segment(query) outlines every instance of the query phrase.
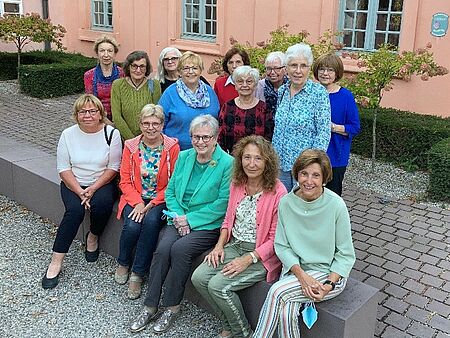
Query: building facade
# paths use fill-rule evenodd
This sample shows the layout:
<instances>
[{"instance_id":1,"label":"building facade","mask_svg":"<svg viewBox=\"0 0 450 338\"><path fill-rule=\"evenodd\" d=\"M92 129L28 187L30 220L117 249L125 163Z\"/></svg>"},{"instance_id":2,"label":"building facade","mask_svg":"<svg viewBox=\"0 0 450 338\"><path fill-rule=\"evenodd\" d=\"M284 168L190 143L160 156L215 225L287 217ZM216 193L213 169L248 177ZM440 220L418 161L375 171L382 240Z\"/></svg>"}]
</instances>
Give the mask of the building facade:
<instances>
[{"instance_id":1,"label":"building facade","mask_svg":"<svg viewBox=\"0 0 450 338\"><path fill-rule=\"evenodd\" d=\"M241 42L248 42L253 45L268 38L270 31L287 24L290 32L308 31L313 42L327 30L344 32L343 41L349 50L369 51L376 49L379 43L388 42L397 45L400 50L411 50L423 47L430 42L437 63L450 69L449 53L450 41L447 30L450 1L421 0L262 0L43 0L0 0L0 14L36 12L42 14L42 3L48 2L49 16L54 23L62 24L67 30L63 43L70 50L94 57L93 41L102 34L112 34L121 45L117 60L123 60L132 50L145 50L150 54L152 65L156 65L160 51L168 45L198 53L203 57L206 66L204 76L214 82L214 75L207 75L206 71L213 60L224 54L230 48L230 36ZM410 82L397 80L392 91L385 94L382 105L427 114L450 116L450 78L445 76L433 78L426 82L414 77ZM358 71L356 65L349 60L345 60L346 71ZM0 50L14 50L13 45L0 44ZM42 46L31 46L36 49Z\"/></svg>"}]
</instances>

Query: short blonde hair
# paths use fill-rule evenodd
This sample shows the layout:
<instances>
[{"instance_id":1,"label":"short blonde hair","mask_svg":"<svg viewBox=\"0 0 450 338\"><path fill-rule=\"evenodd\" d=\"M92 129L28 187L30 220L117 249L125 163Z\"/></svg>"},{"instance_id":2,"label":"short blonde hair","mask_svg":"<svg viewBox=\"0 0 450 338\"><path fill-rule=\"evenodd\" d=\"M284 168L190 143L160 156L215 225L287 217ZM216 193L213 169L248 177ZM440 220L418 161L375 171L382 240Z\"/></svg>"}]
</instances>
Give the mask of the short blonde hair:
<instances>
[{"instance_id":1,"label":"short blonde hair","mask_svg":"<svg viewBox=\"0 0 450 338\"><path fill-rule=\"evenodd\" d=\"M181 73L182 69L186 64L187 62L191 62L195 65L198 66L203 72L204 66L203 61L199 55L190 51L185 51L182 55L179 60L177 68L178 72Z\"/></svg>"},{"instance_id":2,"label":"short blonde hair","mask_svg":"<svg viewBox=\"0 0 450 338\"><path fill-rule=\"evenodd\" d=\"M146 104L142 109L140 113L140 122L141 122L146 118L151 117L155 117L159 119L161 123L164 123L165 118L162 106L153 104Z\"/></svg>"},{"instance_id":3,"label":"short blonde hair","mask_svg":"<svg viewBox=\"0 0 450 338\"><path fill-rule=\"evenodd\" d=\"M325 151L317 149L305 149L296 160L293 166L292 173L294 179L297 180L299 172L304 169L308 166L315 163L320 164L323 180L322 184L326 184L332 180L332 169L330 161L328 156Z\"/></svg>"},{"instance_id":4,"label":"short blonde hair","mask_svg":"<svg viewBox=\"0 0 450 338\"><path fill-rule=\"evenodd\" d=\"M101 36L95 40L93 48L96 54L98 54L98 49L100 44L103 43L108 43L112 45L113 45L115 54L116 52L117 54L119 50L117 41L112 37L105 35L103 35Z\"/></svg>"},{"instance_id":5,"label":"short blonde hair","mask_svg":"<svg viewBox=\"0 0 450 338\"><path fill-rule=\"evenodd\" d=\"M80 111L86 104L90 103L92 104L99 110L101 118L100 122L106 123L109 124L106 115L107 117L106 112L100 100L95 96L91 94L82 94L81 96L77 98L73 106L73 112L72 116L75 121L75 122L79 123L78 118L78 111Z\"/></svg>"}]
</instances>

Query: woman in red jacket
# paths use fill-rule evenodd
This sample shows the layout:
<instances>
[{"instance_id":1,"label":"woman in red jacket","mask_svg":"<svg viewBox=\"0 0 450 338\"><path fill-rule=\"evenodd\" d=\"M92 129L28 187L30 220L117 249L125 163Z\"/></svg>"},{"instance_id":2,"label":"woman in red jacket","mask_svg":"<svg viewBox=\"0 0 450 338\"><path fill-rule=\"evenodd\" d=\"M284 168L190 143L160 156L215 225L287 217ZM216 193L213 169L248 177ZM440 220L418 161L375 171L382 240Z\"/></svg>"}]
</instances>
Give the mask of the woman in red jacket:
<instances>
[{"instance_id":1,"label":"woman in red jacket","mask_svg":"<svg viewBox=\"0 0 450 338\"><path fill-rule=\"evenodd\" d=\"M236 292L265 279L270 282L277 279L281 269L281 264L274 252L274 241L278 211L278 205L281 198L287 192L284 186L278 178L279 169L278 158L270 142L260 136L252 135L243 138L236 144L233 154L235 158L233 175L228 206L218 242L212 251L205 257L205 261L194 272L192 276L193 285L208 302L222 321L223 330L217 337L227 337L244 338L251 337L252 332Z\"/></svg>"},{"instance_id":2,"label":"woman in red jacket","mask_svg":"<svg viewBox=\"0 0 450 338\"><path fill-rule=\"evenodd\" d=\"M115 273L115 281L119 284L125 284L131 271L128 293L128 298L133 299L139 298L141 291L142 277L148 272L160 230L162 226L162 211L165 207L165 191L170 177L174 169L174 165L180 151L177 139L169 137L161 133L164 123L164 115L162 107L154 104L148 104L143 107L140 117L140 127L142 134L125 142L120 173L121 180L119 186L123 194L120 199L117 218L123 214L124 222L120 240L120 252L117 260L119 264ZM133 248L136 252L133 258Z\"/></svg>"}]
</instances>

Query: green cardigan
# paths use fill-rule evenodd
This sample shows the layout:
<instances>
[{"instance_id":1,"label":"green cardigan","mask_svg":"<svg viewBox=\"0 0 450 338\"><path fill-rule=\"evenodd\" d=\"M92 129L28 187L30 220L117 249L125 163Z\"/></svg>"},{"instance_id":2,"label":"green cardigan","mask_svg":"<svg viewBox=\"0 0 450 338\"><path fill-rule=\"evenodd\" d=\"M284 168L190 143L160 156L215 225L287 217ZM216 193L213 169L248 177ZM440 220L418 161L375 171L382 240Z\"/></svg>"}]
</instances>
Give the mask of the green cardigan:
<instances>
[{"instance_id":1,"label":"green cardigan","mask_svg":"<svg viewBox=\"0 0 450 338\"><path fill-rule=\"evenodd\" d=\"M174 172L170 180L165 193L166 204L169 211L176 212L179 216L186 215L189 225L192 230L211 230L219 228L223 221L227 207L229 197L229 193L233 162L233 157L225 152L217 145L213 153L212 158L199 183L191 199L187 204L183 203L183 197L196 160L196 151L192 148L180 152L176 163Z\"/></svg>"},{"instance_id":2,"label":"green cardigan","mask_svg":"<svg viewBox=\"0 0 450 338\"><path fill-rule=\"evenodd\" d=\"M348 277L351 269L356 259L352 240L350 218L346 205L342 198L325 187L323 194L317 199L311 202L307 202L294 194L298 188L281 198L279 205L278 220L274 246L276 253L283 265L282 275L287 273L294 264L299 264L303 270L315 270L327 273L334 272L343 277Z\"/></svg>"},{"instance_id":3,"label":"green cardigan","mask_svg":"<svg viewBox=\"0 0 450 338\"><path fill-rule=\"evenodd\" d=\"M125 140L133 138L141 134L139 123L139 114L144 105L151 103L157 104L161 95L161 90L159 81L155 80L149 80L144 83L137 89L136 89L128 83L126 78L121 78L113 81L111 92L111 104L112 116L115 127L119 130L121 135ZM149 89L148 81L153 81L153 92L151 93Z\"/></svg>"}]
</instances>

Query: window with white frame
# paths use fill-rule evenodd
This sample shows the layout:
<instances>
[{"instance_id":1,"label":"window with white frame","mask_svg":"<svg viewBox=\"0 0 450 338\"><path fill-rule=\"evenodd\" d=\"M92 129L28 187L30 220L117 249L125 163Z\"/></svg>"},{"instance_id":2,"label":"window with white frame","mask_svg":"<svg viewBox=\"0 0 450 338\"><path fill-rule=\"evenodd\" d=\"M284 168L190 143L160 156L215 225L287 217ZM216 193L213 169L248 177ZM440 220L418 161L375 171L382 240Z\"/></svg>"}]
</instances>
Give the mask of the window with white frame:
<instances>
[{"instance_id":1,"label":"window with white frame","mask_svg":"<svg viewBox=\"0 0 450 338\"><path fill-rule=\"evenodd\" d=\"M216 37L217 23L217 0L183 0L183 18L182 38L211 41L214 41Z\"/></svg>"},{"instance_id":2,"label":"window with white frame","mask_svg":"<svg viewBox=\"0 0 450 338\"><path fill-rule=\"evenodd\" d=\"M2 16L6 14L10 14L17 15L23 14L22 4L22 0L0 0L0 16Z\"/></svg>"},{"instance_id":3,"label":"window with white frame","mask_svg":"<svg viewBox=\"0 0 450 338\"><path fill-rule=\"evenodd\" d=\"M340 13L339 30L344 34L342 39L346 49L359 50L376 50L382 43L388 43L398 47L401 28L403 5L404 0L341 0L340 5Z\"/></svg>"},{"instance_id":4,"label":"window with white frame","mask_svg":"<svg viewBox=\"0 0 450 338\"><path fill-rule=\"evenodd\" d=\"M112 0L92 0L92 5L91 9L92 17L92 24L93 28L105 29L110 30L113 28L112 21Z\"/></svg>"}]
</instances>

